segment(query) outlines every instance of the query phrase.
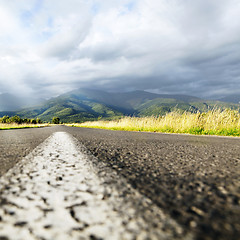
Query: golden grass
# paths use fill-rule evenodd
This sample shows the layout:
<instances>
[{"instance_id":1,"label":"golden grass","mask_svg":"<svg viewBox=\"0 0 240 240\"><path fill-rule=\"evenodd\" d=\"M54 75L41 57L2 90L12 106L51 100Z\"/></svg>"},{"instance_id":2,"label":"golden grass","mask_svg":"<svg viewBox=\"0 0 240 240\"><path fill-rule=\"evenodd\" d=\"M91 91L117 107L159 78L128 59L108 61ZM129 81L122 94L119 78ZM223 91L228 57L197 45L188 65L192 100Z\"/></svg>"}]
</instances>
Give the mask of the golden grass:
<instances>
[{"instance_id":1,"label":"golden grass","mask_svg":"<svg viewBox=\"0 0 240 240\"><path fill-rule=\"evenodd\" d=\"M71 126L81 127L96 128L116 130L135 131L159 132L172 133L187 133L192 134L213 135L236 136L240 136L240 116L239 111L228 109L222 110L218 109L214 109L205 113L193 113L185 112L182 114L177 111L169 113L164 116L154 117L145 117L141 118L133 117L125 117L119 120L111 121L101 121L87 122L80 124L71 124Z\"/></svg>"},{"instance_id":2,"label":"golden grass","mask_svg":"<svg viewBox=\"0 0 240 240\"><path fill-rule=\"evenodd\" d=\"M7 123L0 123L0 130L14 129L29 128L38 128L47 126L50 124L23 124L9 123L11 124Z\"/></svg>"}]
</instances>

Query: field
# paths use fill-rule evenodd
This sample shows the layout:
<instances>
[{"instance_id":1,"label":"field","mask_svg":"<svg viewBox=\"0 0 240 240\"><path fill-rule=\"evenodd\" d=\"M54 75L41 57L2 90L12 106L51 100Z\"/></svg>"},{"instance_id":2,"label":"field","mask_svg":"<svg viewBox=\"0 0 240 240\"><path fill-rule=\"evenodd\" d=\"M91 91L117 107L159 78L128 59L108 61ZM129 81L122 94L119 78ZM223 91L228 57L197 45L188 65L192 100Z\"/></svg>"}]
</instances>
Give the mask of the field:
<instances>
[{"instance_id":1,"label":"field","mask_svg":"<svg viewBox=\"0 0 240 240\"><path fill-rule=\"evenodd\" d=\"M133 131L161 132L166 133L183 133L201 135L211 135L234 136L240 136L240 115L239 111L235 110L228 109L222 110L218 109L214 109L205 113L191 113L187 112L181 113L177 111L171 112L164 116L154 117L144 117L140 118L136 117L125 117L118 120L110 121L99 121L87 122L80 124L72 124L71 126L79 127L96 128L116 130Z\"/></svg>"},{"instance_id":2,"label":"field","mask_svg":"<svg viewBox=\"0 0 240 240\"><path fill-rule=\"evenodd\" d=\"M8 123L0 123L0 130L14 129L27 128L38 128L47 126L49 124L24 124Z\"/></svg>"}]
</instances>

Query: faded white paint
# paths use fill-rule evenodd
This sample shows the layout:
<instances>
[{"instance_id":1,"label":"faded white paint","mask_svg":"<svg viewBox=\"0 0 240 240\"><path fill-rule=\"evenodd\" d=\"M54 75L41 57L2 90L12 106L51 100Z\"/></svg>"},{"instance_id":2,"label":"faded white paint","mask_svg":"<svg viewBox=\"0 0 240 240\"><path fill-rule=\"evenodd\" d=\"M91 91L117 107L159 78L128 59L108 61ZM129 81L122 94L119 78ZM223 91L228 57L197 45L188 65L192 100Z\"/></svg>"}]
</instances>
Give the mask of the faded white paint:
<instances>
[{"instance_id":1,"label":"faded white paint","mask_svg":"<svg viewBox=\"0 0 240 240\"><path fill-rule=\"evenodd\" d=\"M70 239L112 239L191 239L191 236L183 236L181 227L175 222L166 216L149 200L131 188L127 182L109 169L102 165L97 168L91 161L91 157L84 153L79 151L80 146L76 139L64 132L56 132L49 138L0 179L2 205L0 207L0 216L2 220L0 224L0 237L7 237L14 240L43 239L65 240Z\"/></svg>"}]
</instances>

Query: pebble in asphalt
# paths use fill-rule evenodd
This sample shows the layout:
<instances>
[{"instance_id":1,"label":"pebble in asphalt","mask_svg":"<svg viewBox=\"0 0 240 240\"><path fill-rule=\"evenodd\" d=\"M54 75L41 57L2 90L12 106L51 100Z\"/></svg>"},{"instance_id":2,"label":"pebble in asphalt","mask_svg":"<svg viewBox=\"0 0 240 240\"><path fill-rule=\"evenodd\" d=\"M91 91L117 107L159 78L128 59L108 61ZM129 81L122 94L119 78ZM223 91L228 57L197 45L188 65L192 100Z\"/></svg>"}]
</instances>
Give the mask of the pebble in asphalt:
<instances>
[{"instance_id":1,"label":"pebble in asphalt","mask_svg":"<svg viewBox=\"0 0 240 240\"><path fill-rule=\"evenodd\" d=\"M32 134L41 138L53 131L59 130L69 132L78 139L81 144L85 145L88 151L95 155L98 163L104 163L109 167L117 172L117 176L123 176L137 191L146 196L165 212L163 213L170 215L181 225L184 231L192 233L196 239L240 239L240 226L239 222L240 214L240 167L239 163L240 159L240 138L203 137L161 134L120 132L92 129L85 129L65 127L59 127L57 128L48 128L48 130L39 129L38 131L32 130L28 130L28 135L27 140L30 140ZM12 167L17 160L21 159L21 149L12 144L11 148L16 150L6 154L6 150L1 144L0 147L4 157L0 156L1 166L4 161L8 161ZM21 137L23 130L13 130L19 132L15 136ZM0 131L0 142L4 145L3 135ZM33 149L31 143L24 145ZM2 167L0 171L5 172L6 168ZM38 141L32 137L33 142Z\"/></svg>"},{"instance_id":2,"label":"pebble in asphalt","mask_svg":"<svg viewBox=\"0 0 240 240\"><path fill-rule=\"evenodd\" d=\"M0 213L1 218L0 231L0 239L26 240L37 239L55 240L76 239L164 239L192 239L191 234L185 234L182 228L173 220L167 216L150 200L137 192L122 178L118 176L103 164L98 164L95 157L82 153L87 150L68 134L64 132L56 132L0 179L1 204ZM95 161L95 165L91 164Z\"/></svg>"},{"instance_id":3,"label":"pebble in asphalt","mask_svg":"<svg viewBox=\"0 0 240 240\"><path fill-rule=\"evenodd\" d=\"M210 240L214 239L227 240L240 240L240 138L234 138L207 136L193 136L172 134L147 133L115 131L92 129L84 129L68 128L67 131L77 138L94 155L101 161L105 163L120 175L125 177L130 184L142 194L148 197L167 214L169 214L182 225L185 230L194 233L196 240Z\"/></svg>"},{"instance_id":4,"label":"pebble in asphalt","mask_svg":"<svg viewBox=\"0 0 240 240\"><path fill-rule=\"evenodd\" d=\"M0 131L0 176L5 173L8 169L12 168L15 164L28 154L54 132L58 129L55 127L44 127L46 128L26 129L1 130Z\"/></svg>"}]
</instances>

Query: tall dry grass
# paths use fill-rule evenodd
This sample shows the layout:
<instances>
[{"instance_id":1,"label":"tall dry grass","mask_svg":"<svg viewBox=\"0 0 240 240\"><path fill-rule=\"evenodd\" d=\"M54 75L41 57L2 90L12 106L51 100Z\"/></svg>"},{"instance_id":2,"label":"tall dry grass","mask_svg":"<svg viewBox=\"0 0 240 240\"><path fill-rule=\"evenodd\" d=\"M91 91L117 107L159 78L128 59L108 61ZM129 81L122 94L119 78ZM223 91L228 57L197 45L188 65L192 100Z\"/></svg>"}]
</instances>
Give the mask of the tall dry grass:
<instances>
[{"instance_id":1,"label":"tall dry grass","mask_svg":"<svg viewBox=\"0 0 240 240\"><path fill-rule=\"evenodd\" d=\"M138 131L160 132L171 133L185 133L194 134L215 135L236 136L240 136L240 116L239 111L235 110L228 109L222 110L218 109L214 109L205 113L193 113L185 112L181 114L177 111L169 113L164 116L154 117L145 117L141 118L133 117L125 117L121 119L113 121L101 121L87 122L80 124L73 124L73 126L81 127L96 128L108 129L115 130Z\"/></svg>"},{"instance_id":2,"label":"tall dry grass","mask_svg":"<svg viewBox=\"0 0 240 240\"><path fill-rule=\"evenodd\" d=\"M9 123L0 123L0 130L14 129L29 128L38 128L47 126L50 124L25 124Z\"/></svg>"}]
</instances>

